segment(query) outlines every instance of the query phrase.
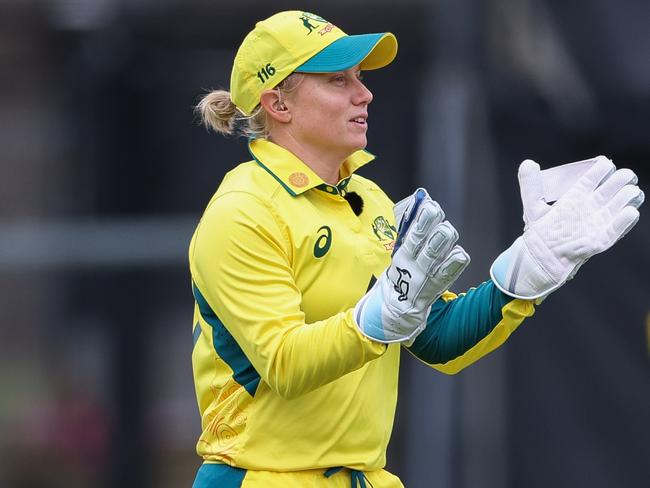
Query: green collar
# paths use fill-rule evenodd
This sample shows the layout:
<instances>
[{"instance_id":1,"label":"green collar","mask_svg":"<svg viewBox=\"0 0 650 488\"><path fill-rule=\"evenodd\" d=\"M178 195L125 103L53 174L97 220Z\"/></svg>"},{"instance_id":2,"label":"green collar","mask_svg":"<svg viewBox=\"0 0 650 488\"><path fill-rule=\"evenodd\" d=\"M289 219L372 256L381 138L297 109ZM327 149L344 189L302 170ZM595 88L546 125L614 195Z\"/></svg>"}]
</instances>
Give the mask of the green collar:
<instances>
[{"instance_id":1,"label":"green collar","mask_svg":"<svg viewBox=\"0 0 650 488\"><path fill-rule=\"evenodd\" d=\"M356 151L344 161L340 171L342 178L336 186L327 184L310 168L297 157L286 149L265 139L251 139L249 143L249 151L256 162L268 172L294 197L310 189L315 188L333 194L343 194L352 174L359 168L373 160L375 156L364 150Z\"/></svg>"}]
</instances>

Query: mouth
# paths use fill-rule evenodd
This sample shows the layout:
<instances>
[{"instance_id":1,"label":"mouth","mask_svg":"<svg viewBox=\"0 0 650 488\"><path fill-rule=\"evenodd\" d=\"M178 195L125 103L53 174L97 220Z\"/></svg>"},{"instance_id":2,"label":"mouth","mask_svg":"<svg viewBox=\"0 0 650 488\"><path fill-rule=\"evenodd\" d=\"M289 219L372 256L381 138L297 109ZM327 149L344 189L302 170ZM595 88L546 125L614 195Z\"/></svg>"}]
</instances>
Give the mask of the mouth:
<instances>
[{"instance_id":1,"label":"mouth","mask_svg":"<svg viewBox=\"0 0 650 488\"><path fill-rule=\"evenodd\" d=\"M351 122L361 127L367 127L367 115L361 115L349 120Z\"/></svg>"}]
</instances>

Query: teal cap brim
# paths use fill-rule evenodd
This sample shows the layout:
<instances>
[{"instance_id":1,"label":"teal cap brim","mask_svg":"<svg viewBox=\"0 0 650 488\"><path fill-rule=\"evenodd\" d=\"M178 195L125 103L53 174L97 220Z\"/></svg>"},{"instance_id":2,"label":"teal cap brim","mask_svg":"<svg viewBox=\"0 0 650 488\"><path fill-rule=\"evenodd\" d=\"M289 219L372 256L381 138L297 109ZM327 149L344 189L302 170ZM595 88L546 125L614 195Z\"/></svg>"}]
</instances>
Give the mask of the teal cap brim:
<instances>
[{"instance_id":1,"label":"teal cap brim","mask_svg":"<svg viewBox=\"0 0 650 488\"><path fill-rule=\"evenodd\" d=\"M374 33L368 34L345 36L333 42L296 69L295 72L312 73L327 73L345 70L361 64L361 69L377 69L387 65L395 58L397 51L397 41L392 33ZM368 63L363 63L366 58L370 58Z\"/></svg>"}]
</instances>

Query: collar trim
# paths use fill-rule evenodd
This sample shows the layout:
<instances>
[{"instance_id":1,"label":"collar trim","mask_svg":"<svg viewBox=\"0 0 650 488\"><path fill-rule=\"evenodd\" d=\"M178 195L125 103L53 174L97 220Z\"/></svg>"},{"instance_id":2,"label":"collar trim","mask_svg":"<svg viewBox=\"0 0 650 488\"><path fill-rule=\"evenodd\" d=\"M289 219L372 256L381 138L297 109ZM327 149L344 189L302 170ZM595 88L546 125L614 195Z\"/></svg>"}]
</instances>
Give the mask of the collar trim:
<instances>
[{"instance_id":1,"label":"collar trim","mask_svg":"<svg viewBox=\"0 0 650 488\"><path fill-rule=\"evenodd\" d=\"M345 190L354 171L373 160L375 156L367 151L361 150L354 153L346 159L341 167L340 173L343 177L337 185L330 185L324 182L316 173L297 157L286 149L265 139L250 139L248 146L249 152L255 161L277 181L290 195L295 196L314 188L333 194L345 195Z\"/></svg>"},{"instance_id":2,"label":"collar trim","mask_svg":"<svg viewBox=\"0 0 650 488\"><path fill-rule=\"evenodd\" d=\"M349 182L352 176L347 176L349 177L343 179L336 185L331 185L324 183L315 187L318 191L323 191L329 194L335 194L343 196L347 193L346 189Z\"/></svg>"}]
</instances>

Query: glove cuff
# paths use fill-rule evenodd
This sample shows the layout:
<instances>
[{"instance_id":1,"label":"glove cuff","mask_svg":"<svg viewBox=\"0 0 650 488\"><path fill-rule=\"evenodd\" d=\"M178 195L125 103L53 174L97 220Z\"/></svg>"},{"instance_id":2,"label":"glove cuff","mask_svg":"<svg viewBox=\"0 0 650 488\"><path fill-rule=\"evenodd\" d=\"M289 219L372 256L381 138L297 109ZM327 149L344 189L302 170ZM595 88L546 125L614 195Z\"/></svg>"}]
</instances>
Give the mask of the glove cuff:
<instances>
[{"instance_id":1,"label":"glove cuff","mask_svg":"<svg viewBox=\"0 0 650 488\"><path fill-rule=\"evenodd\" d=\"M515 298L530 300L544 299L549 294L559 288L566 281L563 279L557 280L546 271L532 255L526 241L521 235L512 245L498 256L490 267L490 277L500 291Z\"/></svg>"},{"instance_id":2,"label":"glove cuff","mask_svg":"<svg viewBox=\"0 0 650 488\"><path fill-rule=\"evenodd\" d=\"M410 342L414 341L416 337L426 326L426 319L423 323L412 329L408 335L401 335L396 332L399 328L396 323L409 319L410 317L389 308L382 300L381 286L388 286L390 283L384 272L372 289L354 306L353 318L360 332L366 337L371 340L385 344ZM429 306L426 311L425 317L427 316L431 306Z\"/></svg>"}]
</instances>

